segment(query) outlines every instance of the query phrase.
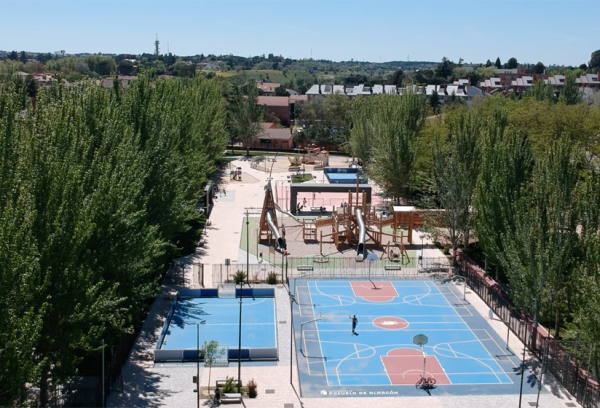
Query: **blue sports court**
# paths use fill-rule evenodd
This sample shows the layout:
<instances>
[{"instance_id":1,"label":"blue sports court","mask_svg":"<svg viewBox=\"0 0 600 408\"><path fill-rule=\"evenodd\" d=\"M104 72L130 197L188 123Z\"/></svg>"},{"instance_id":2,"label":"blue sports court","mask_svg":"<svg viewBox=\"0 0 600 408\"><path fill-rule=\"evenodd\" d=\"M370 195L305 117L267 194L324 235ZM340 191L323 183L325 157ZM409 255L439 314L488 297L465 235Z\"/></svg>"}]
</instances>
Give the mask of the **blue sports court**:
<instances>
[{"instance_id":1,"label":"blue sports court","mask_svg":"<svg viewBox=\"0 0 600 408\"><path fill-rule=\"evenodd\" d=\"M155 351L155 361L195 361L197 344L198 328L200 345L207 341L216 340L219 344L228 346L228 360L238 359L239 350L239 316L240 312L239 289L231 293L232 297L219 297L219 293L215 290L200 290L195 293L191 290L180 293L174 301ZM244 289L242 308L241 354L243 360L277 360L276 316L273 290L255 289Z\"/></svg>"},{"instance_id":2,"label":"blue sports court","mask_svg":"<svg viewBox=\"0 0 600 408\"><path fill-rule=\"evenodd\" d=\"M433 395L505 394L519 393L520 377L520 359L507 349L505 342L473 308L454 285L432 280L363 281L298 279L291 288L295 301L293 305L295 336L302 396L424 395L425 391L415 386L425 370L425 376L436 380L436 387L427 391ZM413 341L416 334L424 334L428 340L422 350ZM351 318L355 315L358 321L356 333L352 333ZM525 386L524 393L537 393L537 387Z\"/></svg>"}]
</instances>

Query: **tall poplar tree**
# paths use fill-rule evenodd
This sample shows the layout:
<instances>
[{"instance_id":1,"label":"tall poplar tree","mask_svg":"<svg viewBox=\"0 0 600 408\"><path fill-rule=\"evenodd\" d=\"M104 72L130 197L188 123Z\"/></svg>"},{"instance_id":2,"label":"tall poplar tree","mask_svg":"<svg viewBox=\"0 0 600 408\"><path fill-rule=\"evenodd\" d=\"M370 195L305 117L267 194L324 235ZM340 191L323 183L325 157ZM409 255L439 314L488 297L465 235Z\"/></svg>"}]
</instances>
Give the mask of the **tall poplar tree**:
<instances>
[{"instance_id":1,"label":"tall poplar tree","mask_svg":"<svg viewBox=\"0 0 600 408\"><path fill-rule=\"evenodd\" d=\"M407 197L411 192L414 182L415 173L414 169L418 148L417 141L423 128L426 109L424 97L408 92L400 98L394 95L377 95L372 102L377 108L372 119L374 139L372 154L373 162L371 166L372 178L399 201L401 197Z\"/></svg>"},{"instance_id":2,"label":"tall poplar tree","mask_svg":"<svg viewBox=\"0 0 600 408\"><path fill-rule=\"evenodd\" d=\"M482 127L481 121L476 115L461 109L445 118L450 132L449 141L446 147L444 140L438 140L434 147L434 166L433 185L436 197L440 204L441 210L436 215L438 225L446 232L454 250L454 257L461 240L465 248L467 248L471 231L474 226L474 214L472 206L481 160L480 135Z\"/></svg>"}]
</instances>

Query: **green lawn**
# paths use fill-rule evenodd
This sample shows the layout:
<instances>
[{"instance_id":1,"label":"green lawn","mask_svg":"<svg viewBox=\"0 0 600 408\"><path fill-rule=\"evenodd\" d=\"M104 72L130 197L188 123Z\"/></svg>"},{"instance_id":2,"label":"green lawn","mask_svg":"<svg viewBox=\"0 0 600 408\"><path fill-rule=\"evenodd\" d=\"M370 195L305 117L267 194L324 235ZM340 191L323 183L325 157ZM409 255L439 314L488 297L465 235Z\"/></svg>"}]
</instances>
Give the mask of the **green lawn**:
<instances>
[{"instance_id":1,"label":"green lawn","mask_svg":"<svg viewBox=\"0 0 600 408\"><path fill-rule=\"evenodd\" d=\"M312 174L304 174L300 175L292 175L291 178L292 183L301 183L307 181L311 181L314 179L313 178Z\"/></svg>"}]
</instances>

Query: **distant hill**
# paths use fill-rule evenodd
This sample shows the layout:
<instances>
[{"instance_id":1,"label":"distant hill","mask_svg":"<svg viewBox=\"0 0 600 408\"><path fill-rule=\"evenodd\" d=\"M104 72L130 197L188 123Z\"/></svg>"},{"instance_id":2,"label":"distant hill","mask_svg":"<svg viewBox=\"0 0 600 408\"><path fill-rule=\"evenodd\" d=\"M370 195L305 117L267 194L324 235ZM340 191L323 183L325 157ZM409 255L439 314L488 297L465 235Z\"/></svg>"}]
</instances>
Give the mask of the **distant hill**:
<instances>
[{"instance_id":1,"label":"distant hill","mask_svg":"<svg viewBox=\"0 0 600 408\"><path fill-rule=\"evenodd\" d=\"M239 71L231 70L226 72L202 71L202 72L207 73L212 72L217 75L231 79L232 81L239 80L244 82L247 81L254 81L263 80L269 82L274 82L284 84L303 82L314 83L315 79L314 76L305 71L287 70L279 71L281 70L241 70Z\"/></svg>"}]
</instances>

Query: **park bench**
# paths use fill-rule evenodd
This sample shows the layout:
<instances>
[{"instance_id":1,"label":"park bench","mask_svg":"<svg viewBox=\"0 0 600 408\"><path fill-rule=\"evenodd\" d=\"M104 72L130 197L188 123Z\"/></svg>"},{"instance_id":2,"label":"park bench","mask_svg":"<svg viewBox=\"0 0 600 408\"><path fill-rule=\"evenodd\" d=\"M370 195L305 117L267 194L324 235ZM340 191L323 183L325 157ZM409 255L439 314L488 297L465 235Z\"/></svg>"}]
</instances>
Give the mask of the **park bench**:
<instances>
[{"instance_id":1,"label":"park bench","mask_svg":"<svg viewBox=\"0 0 600 408\"><path fill-rule=\"evenodd\" d=\"M298 271L313 271L314 269L315 268L311 265L298 265L297 268Z\"/></svg>"},{"instance_id":2,"label":"park bench","mask_svg":"<svg viewBox=\"0 0 600 408\"><path fill-rule=\"evenodd\" d=\"M234 403L242 403L242 397L240 393L223 393L221 396L220 402L223 404Z\"/></svg>"},{"instance_id":3,"label":"park bench","mask_svg":"<svg viewBox=\"0 0 600 408\"><path fill-rule=\"evenodd\" d=\"M385 270L401 270L401 264L397 263L395 264L386 264L384 267Z\"/></svg>"}]
</instances>

